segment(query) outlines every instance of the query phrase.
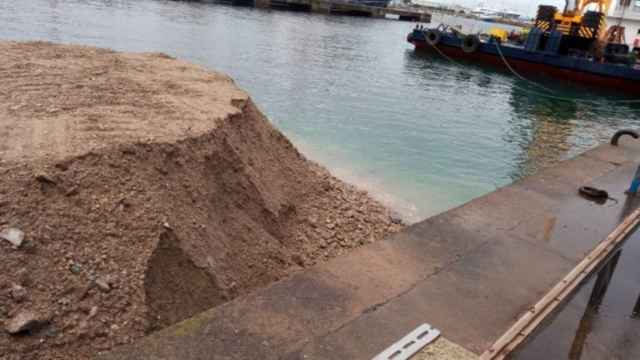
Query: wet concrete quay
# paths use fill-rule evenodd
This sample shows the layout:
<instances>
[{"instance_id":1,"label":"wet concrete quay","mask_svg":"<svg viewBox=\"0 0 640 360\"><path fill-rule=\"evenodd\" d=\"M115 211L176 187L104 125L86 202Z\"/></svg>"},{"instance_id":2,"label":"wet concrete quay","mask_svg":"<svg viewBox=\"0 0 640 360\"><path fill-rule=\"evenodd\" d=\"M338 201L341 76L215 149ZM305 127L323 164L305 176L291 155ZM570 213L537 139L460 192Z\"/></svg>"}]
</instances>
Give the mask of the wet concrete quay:
<instances>
[{"instance_id":1,"label":"wet concrete quay","mask_svg":"<svg viewBox=\"0 0 640 360\"><path fill-rule=\"evenodd\" d=\"M640 249L640 232L630 236L617 255L612 257L610 264L615 266L609 276L603 293L598 292L599 286L604 268L583 285L561 310L513 357L519 360L534 360L543 358L576 360L581 359L636 359L640 357L640 345L637 340L640 335L639 303L640 299L640 276L637 260Z\"/></svg>"},{"instance_id":2,"label":"wet concrete quay","mask_svg":"<svg viewBox=\"0 0 640 360\"><path fill-rule=\"evenodd\" d=\"M348 255L292 276L269 287L210 310L102 357L106 359L352 359L369 359L419 325L426 322L441 330L444 338L478 355L482 353L604 238L636 207L635 201L627 201L625 192L640 160L640 143L625 137L619 146L604 145L565 162L437 216L425 220L386 240L360 249ZM577 189L584 184L607 190L613 199L601 205L579 197Z\"/></svg>"}]
</instances>

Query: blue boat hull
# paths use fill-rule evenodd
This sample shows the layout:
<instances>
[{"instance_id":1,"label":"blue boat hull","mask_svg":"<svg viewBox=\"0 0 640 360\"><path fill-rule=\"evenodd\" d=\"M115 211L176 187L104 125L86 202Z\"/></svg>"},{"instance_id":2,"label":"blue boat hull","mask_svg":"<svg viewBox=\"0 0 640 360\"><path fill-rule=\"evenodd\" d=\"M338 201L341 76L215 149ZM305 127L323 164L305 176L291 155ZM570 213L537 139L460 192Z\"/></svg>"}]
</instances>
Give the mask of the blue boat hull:
<instances>
[{"instance_id":1,"label":"blue boat hull","mask_svg":"<svg viewBox=\"0 0 640 360\"><path fill-rule=\"evenodd\" d=\"M542 73L554 77L623 91L632 94L640 95L640 69L635 66L595 62L589 59L548 53L528 51L521 47L505 45L500 45L500 50L506 60L516 71ZM424 31L414 30L408 37L408 41L420 50L441 52L451 57L490 64L506 68L505 62L501 57L496 43L492 41L488 42L481 42L476 51L472 52L466 52L462 50L463 39L451 33L443 33L437 45L430 45L426 40Z\"/></svg>"}]
</instances>

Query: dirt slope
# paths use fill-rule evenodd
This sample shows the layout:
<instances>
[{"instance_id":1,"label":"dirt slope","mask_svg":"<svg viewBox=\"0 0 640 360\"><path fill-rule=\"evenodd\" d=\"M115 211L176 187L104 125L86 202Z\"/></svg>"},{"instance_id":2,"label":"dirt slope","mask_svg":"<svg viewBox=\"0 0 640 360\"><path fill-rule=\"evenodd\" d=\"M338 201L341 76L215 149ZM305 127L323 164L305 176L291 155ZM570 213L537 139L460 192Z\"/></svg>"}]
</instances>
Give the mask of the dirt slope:
<instances>
[{"instance_id":1,"label":"dirt slope","mask_svg":"<svg viewBox=\"0 0 640 360\"><path fill-rule=\"evenodd\" d=\"M292 272L380 238L403 227L392 222L387 210L360 191L332 177L325 169L305 159L266 119L247 96L227 77L160 54L125 54L94 48L36 43L0 42L0 211L0 231L16 227L26 235L19 248L0 238L0 320L5 326L0 332L0 359L84 359L277 280ZM20 334L9 334L8 330L23 318L32 317Z\"/></svg>"}]
</instances>

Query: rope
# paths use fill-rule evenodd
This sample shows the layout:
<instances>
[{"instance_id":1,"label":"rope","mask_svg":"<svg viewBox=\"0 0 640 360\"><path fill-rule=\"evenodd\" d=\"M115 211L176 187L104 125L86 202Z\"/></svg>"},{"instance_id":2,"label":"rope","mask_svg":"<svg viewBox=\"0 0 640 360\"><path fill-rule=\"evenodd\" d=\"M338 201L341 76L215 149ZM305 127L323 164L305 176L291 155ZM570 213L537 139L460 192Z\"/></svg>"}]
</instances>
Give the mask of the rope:
<instances>
[{"instance_id":1,"label":"rope","mask_svg":"<svg viewBox=\"0 0 640 360\"><path fill-rule=\"evenodd\" d=\"M553 93L554 91L538 83L525 78L513 69L503 54L500 45L499 41L497 39L493 39L496 46L496 48L502 60L506 66L510 71L513 74L520 79L544 90Z\"/></svg>"},{"instance_id":2,"label":"rope","mask_svg":"<svg viewBox=\"0 0 640 360\"><path fill-rule=\"evenodd\" d=\"M625 14L626 10L629 6L622 6L622 11L621 16L618 22L617 26L619 27L621 26L624 19Z\"/></svg>"},{"instance_id":3,"label":"rope","mask_svg":"<svg viewBox=\"0 0 640 360\"><path fill-rule=\"evenodd\" d=\"M447 60L452 63L459 66L463 66L461 63L454 60L441 51L436 45L433 45L427 41L425 41L426 43L438 52L439 56L440 55Z\"/></svg>"}]
</instances>

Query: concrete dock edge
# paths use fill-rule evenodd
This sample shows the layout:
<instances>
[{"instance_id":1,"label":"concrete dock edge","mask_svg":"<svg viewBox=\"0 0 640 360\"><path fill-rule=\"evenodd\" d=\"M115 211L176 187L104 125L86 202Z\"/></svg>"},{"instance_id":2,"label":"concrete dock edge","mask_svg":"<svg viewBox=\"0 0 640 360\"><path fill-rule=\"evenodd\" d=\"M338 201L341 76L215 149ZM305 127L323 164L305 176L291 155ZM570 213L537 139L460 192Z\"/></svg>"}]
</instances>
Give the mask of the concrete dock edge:
<instances>
[{"instance_id":1,"label":"concrete dock edge","mask_svg":"<svg viewBox=\"0 0 640 360\"><path fill-rule=\"evenodd\" d=\"M299 273L259 291L207 311L100 357L113 360L150 359L369 359L421 323L426 322L441 330L446 339L479 355L508 328L511 324L581 260L595 246L608 235L637 204L624 195L640 159L640 143L626 137L617 148L606 144L456 208L418 223L384 241L364 247L348 255ZM594 203L579 196L577 189L584 184L607 190L618 202Z\"/></svg>"}]
</instances>

